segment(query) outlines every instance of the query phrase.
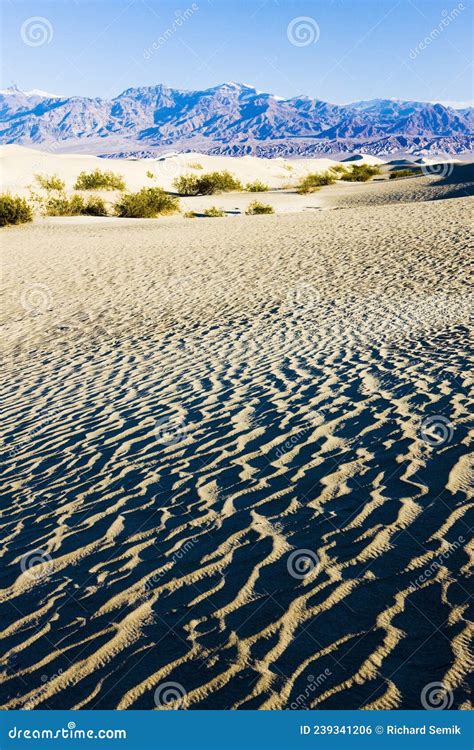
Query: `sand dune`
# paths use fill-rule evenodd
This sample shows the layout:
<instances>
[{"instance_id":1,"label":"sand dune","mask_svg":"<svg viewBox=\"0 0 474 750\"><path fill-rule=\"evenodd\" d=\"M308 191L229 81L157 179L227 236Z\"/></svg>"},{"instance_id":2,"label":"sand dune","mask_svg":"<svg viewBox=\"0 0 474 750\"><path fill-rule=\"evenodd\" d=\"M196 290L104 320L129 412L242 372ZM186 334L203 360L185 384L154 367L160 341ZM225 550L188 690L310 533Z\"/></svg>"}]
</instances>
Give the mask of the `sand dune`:
<instances>
[{"instance_id":1,"label":"sand dune","mask_svg":"<svg viewBox=\"0 0 474 750\"><path fill-rule=\"evenodd\" d=\"M471 548L469 544L472 507L469 417L473 399L468 342L472 298L468 286L472 198L443 198L433 180L419 178L399 183L339 187L325 205L340 209L289 215L194 221L171 217L154 221L50 220L5 230L4 405L6 469L2 485L1 702L3 708L155 708L161 686L173 683L177 698L168 708L419 708L423 687L439 680L452 692L452 707L469 707ZM20 171L9 184L19 185Z\"/></svg>"},{"instance_id":2,"label":"sand dune","mask_svg":"<svg viewBox=\"0 0 474 750\"><path fill-rule=\"evenodd\" d=\"M267 159L250 156L237 158L189 153L176 154L160 159L107 159L79 154L56 154L14 145L0 145L0 155L2 170L2 183L4 188L16 192L26 192L33 179L35 174L56 174L65 181L67 190L71 190L80 171L90 171L97 168L111 170L123 175L130 190L137 190L146 185L150 186L156 184L168 190L172 190L172 183L175 178L187 172L198 174L202 171L220 171L227 169L231 171L244 183L258 179L266 182L271 188L278 188L312 171L322 171L339 162L328 158L306 159ZM382 163L379 158L366 156L360 163ZM146 175L149 170L155 175L153 180Z\"/></svg>"}]
</instances>

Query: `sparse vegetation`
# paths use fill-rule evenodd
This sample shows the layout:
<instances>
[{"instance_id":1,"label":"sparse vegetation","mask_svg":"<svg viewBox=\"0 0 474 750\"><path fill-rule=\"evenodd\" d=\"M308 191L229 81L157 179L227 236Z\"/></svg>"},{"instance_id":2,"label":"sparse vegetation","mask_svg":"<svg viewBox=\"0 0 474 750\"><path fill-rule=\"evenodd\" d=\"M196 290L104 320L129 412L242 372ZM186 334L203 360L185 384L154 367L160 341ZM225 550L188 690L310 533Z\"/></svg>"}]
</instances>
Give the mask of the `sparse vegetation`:
<instances>
[{"instance_id":1,"label":"sparse vegetation","mask_svg":"<svg viewBox=\"0 0 474 750\"><path fill-rule=\"evenodd\" d=\"M248 215L274 214L274 208L269 204L265 204L258 201L253 201L248 207L246 213Z\"/></svg>"},{"instance_id":2,"label":"sparse vegetation","mask_svg":"<svg viewBox=\"0 0 474 750\"><path fill-rule=\"evenodd\" d=\"M85 204L81 195L74 195L69 198L64 194L56 196L50 196L42 201L43 213L48 216L75 216L80 215L84 212Z\"/></svg>"},{"instance_id":3,"label":"sparse vegetation","mask_svg":"<svg viewBox=\"0 0 474 750\"><path fill-rule=\"evenodd\" d=\"M288 171L292 172L294 168L293 165L287 164L283 164L283 168Z\"/></svg>"},{"instance_id":4,"label":"sparse vegetation","mask_svg":"<svg viewBox=\"0 0 474 750\"><path fill-rule=\"evenodd\" d=\"M346 173L342 178L346 181L364 182L371 179L375 176L380 174L380 169L378 166L374 166L363 164L361 165L352 165L351 170Z\"/></svg>"},{"instance_id":5,"label":"sparse vegetation","mask_svg":"<svg viewBox=\"0 0 474 750\"><path fill-rule=\"evenodd\" d=\"M175 179L173 185L179 194L185 196L206 195L210 195L218 193L242 190L242 185L238 179L234 177L231 173L226 170L222 172L217 172L207 173L200 175L187 174Z\"/></svg>"},{"instance_id":6,"label":"sparse vegetation","mask_svg":"<svg viewBox=\"0 0 474 750\"><path fill-rule=\"evenodd\" d=\"M57 196L51 196L40 202L44 214L48 216L77 216L81 215L96 216L107 216L108 214L106 206L102 198L95 196L91 196L86 200L80 195L73 195L69 197L63 193Z\"/></svg>"},{"instance_id":7,"label":"sparse vegetation","mask_svg":"<svg viewBox=\"0 0 474 750\"><path fill-rule=\"evenodd\" d=\"M65 188L65 182L56 175L46 176L48 175L40 175L35 175L35 179L39 186L45 190L50 191L54 190L57 191L63 191Z\"/></svg>"},{"instance_id":8,"label":"sparse vegetation","mask_svg":"<svg viewBox=\"0 0 474 750\"><path fill-rule=\"evenodd\" d=\"M84 171L80 173L74 185L74 189L79 190L125 190L126 186L123 177L120 175L107 170L103 172L98 169L96 169L89 173Z\"/></svg>"},{"instance_id":9,"label":"sparse vegetation","mask_svg":"<svg viewBox=\"0 0 474 750\"><path fill-rule=\"evenodd\" d=\"M33 217L33 212L31 207L25 199L17 196L13 196L7 193L0 194L0 226L14 225L31 221Z\"/></svg>"},{"instance_id":10,"label":"sparse vegetation","mask_svg":"<svg viewBox=\"0 0 474 750\"><path fill-rule=\"evenodd\" d=\"M347 173L347 169L341 164L337 164L330 167L330 170L336 173L336 174L343 175Z\"/></svg>"},{"instance_id":11,"label":"sparse vegetation","mask_svg":"<svg viewBox=\"0 0 474 750\"><path fill-rule=\"evenodd\" d=\"M83 215L98 216L107 216L108 214L107 208L105 202L101 197L97 196L90 196L84 205Z\"/></svg>"},{"instance_id":12,"label":"sparse vegetation","mask_svg":"<svg viewBox=\"0 0 474 750\"><path fill-rule=\"evenodd\" d=\"M213 207L208 208L203 211L204 216L209 217L223 217L226 215L224 210L215 206L211 206Z\"/></svg>"},{"instance_id":13,"label":"sparse vegetation","mask_svg":"<svg viewBox=\"0 0 474 750\"><path fill-rule=\"evenodd\" d=\"M321 173L311 173L302 178L297 188L298 193L305 194L318 191L319 187L333 184L336 180L336 176L328 171Z\"/></svg>"},{"instance_id":14,"label":"sparse vegetation","mask_svg":"<svg viewBox=\"0 0 474 750\"><path fill-rule=\"evenodd\" d=\"M255 181L247 183L246 188L245 188L247 192L267 192L269 189L268 185L259 180L255 180Z\"/></svg>"},{"instance_id":15,"label":"sparse vegetation","mask_svg":"<svg viewBox=\"0 0 474 750\"><path fill-rule=\"evenodd\" d=\"M148 187L134 193L123 194L120 199L115 205L115 212L117 216L128 218L154 218L160 215L167 215L179 211L179 200L175 197L168 194L162 188L156 187Z\"/></svg>"},{"instance_id":16,"label":"sparse vegetation","mask_svg":"<svg viewBox=\"0 0 474 750\"><path fill-rule=\"evenodd\" d=\"M187 211L183 213L184 218L196 218L198 214L195 212L191 210L189 211Z\"/></svg>"},{"instance_id":17,"label":"sparse vegetation","mask_svg":"<svg viewBox=\"0 0 474 750\"><path fill-rule=\"evenodd\" d=\"M414 168L412 169L405 169L395 170L390 173L389 179L394 179L406 177L413 176L421 174L422 170L418 168Z\"/></svg>"},{"instance_id":18,"label":"sparse vegetation","mask_svg":"<svg viewBox=\"0 0 474 750\"><path fill-rule=\"evenodd\" d=\"M190 169L201 170L203 169L203 165L201 163L197 162L193 162L188 165Z\"/></svg>"},{"instance_id":19,"label":"sparse vegetation","mask_svg":"<svg viewBox=\"0 0 474 750\"><path fill-rule=\"evenodd\" d=\"M155 179L155 175L152 171L148 170L147 169L146 176L150 179Z\"/></svg>"}]
</instances>

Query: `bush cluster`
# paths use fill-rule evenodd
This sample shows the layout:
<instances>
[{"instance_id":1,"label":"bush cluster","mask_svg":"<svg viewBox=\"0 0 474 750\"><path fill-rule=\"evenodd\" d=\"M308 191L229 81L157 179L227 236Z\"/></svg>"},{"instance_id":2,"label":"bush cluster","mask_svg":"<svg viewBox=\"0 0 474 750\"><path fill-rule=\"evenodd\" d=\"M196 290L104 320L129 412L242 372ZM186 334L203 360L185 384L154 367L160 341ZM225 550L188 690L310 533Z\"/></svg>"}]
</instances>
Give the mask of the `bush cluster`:
<instances>
[{"instance_id":1,"label":"bush cluster","mask_svg":"<svg viewBox=\"0 0 474 750\"><path fill-rule=\"evenodd\" d=\"M213 206L204 210L203 213L205 217L223 217L226 215L224 210L215 206Z\"/></svg>"},{"instance_id":2,"label":"bush cluster","mask_svg":"<svg viewBox=\"0 0 474 750\"><path fill-rule=\"evenodd\" d=\"M247 192L267 192L269 189L268 185L258 180L253 181L255 182L248 182L245 188Z\"/></svg>"},{"instance_id":3,"label":"bush cluster","mask_svg":"<svg viewBox=\"0 0 474 750\"><path fill-rule=\"evenodd\" d=\"M177 178L172 183L178 194L185 196L210 195L218 193L242 190L242 185L240 181L232 175L228 170L221 172L206 173L201 175L187 174Z\"/></svg>"},{"instance_id":4,"label":"bush cluster","mask_svg":"<svg viewBox=\"0 0 474 750\"><path fill-rule=\"evenodd\" d=\"M370 180L375 176L380 174L380 168L377 166L366 165L364 164L362 165L352 165L351 170L346 173L342 178L346 181L364 182Z\"/></svg>"},{"instance_id":5,"label":"bush cluster","mask_svg":"<svg viewBox=\"0 0 474 750\"><path fill-rule=\"evenodd\" d=\"M25 199L17 196L13 196L7 193L0 194L0 226L14 225L31 221L33 217L33 212L31 207Z\"/></svg>"},{"instance_id":6,"label":"bush cluster","mask_svg":"<svg viewBox=\"0 0 474 750\"><path fill-rule=\"evenodd\" d=\"M254 201L250 203L245 214L250 215L274 214L274 208L269 204L265 204L258 201Z\"/></svg>"},{"instance_id":7,"label":"bush cluster","mask_svg":"<svg viewBox=\"0 0 474 750\"><path fill-rule=\"evenodd\" d=\"M103 172L98 169L96 169L88 173L84 171L79 174L74 185L74 189L79 190L125 190L126 186L122 176L110 171L105 171Z\"/></svg>"},{"instance_id":8,"label":"bush cluster","mask_svg":"<svg viewBox=\"0 0 474 750\"><path fill-rule=\"evenodd\" d=\"M395 170L390 173L389 179L395 179L405 177L413 176L421 174L421 169L417 168L411 169L405 169Z\"/></svg>"},{"instance_id":9,"label":"bush cluster","mask_svg":"<svg viewBox=\"0 0 474 750\"><path fill-rule=\"evenodd\" d=\"M57 196L51 196L44 200L42 204L44 214L48 216L76 216L80 215L99 216L107 216L107 208L102 198L94 196L89 197L86 201L81 195L74 195L69 197L64 194Z\"/></svg>"},{"instance_id":10,"label":"bush cluster","mask_svg":"<svg viewBox=\"0 0 474 750\"><path fill-rule=\"evenodd\" d=\"M336 183L336 176L328 171L320 173L311 173L302 178L297 189L299 194L305 194L317 191L322 186L330 185Z\"/></svg>"},{"instance_id":11,"label":"bush cluster","mask_svg":"<svg viewBox=\"0 0 474 750\"><path fill-rule=\"evenodd\" d=\"M143 188L135 193L124 193L115 205L115 212L117 216L125 218L154 218L159 215L165 215L174 213L179 210L179 200L162 189L158 187Z\"/></svg>"},{"instance_id":12,"label":"bush cluster","mask_svg":"<svg viewBox=\"0 0 474 750\"><path fill-rule=\"evenodd\" d=\"M59 191L63 191L65 188L65 182L56 175L49 176L36 174L35 179L41 188L48 191L54 190Z\"/></svg>"}]
</instances>

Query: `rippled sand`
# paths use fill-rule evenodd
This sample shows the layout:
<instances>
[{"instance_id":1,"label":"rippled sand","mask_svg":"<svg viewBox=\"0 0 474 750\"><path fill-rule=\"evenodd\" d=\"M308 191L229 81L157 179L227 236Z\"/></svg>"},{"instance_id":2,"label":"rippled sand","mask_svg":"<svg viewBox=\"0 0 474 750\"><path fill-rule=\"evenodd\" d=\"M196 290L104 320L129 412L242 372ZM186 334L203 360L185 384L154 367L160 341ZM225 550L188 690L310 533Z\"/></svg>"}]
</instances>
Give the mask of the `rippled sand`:
<instances>
[{"instance_id":1,"label":"rippled sand","mask_svg":"<svg viewBox=\"0 0 474 750\"><path fill-rule=\"evenodd\" d=\"M473 465L468 456L472 381L469 364L469 254L472 249L472 197L402 203L398 194L379 205L365 205L357 185L357 206L319 213L203 220L167 219L146 222L50 221L3 231L6 241L4 327L5 474L2 485L1 706L9 708L361 708L420 708L425 687L442 681L451 707L469 708L471 546ZM375 188L401 191L400 183L367 186L367 204Z\"/></svg>"}]
</instances>

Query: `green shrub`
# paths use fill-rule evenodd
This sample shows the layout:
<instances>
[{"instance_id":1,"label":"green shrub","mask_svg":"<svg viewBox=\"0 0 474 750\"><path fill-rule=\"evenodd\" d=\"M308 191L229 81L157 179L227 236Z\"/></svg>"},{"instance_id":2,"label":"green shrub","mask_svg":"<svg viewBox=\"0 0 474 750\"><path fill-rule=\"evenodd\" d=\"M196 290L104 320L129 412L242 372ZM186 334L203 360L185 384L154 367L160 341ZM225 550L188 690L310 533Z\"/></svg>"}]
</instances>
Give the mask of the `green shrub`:
<instances>
[{"instance_id":1,"label":"green shrub","mask_svg":"<svg viewBox=\"0 0 474 750\"><path fill-rule=\"evenodd\" d=\"M107 216L108 214L107 208L105 202L101 197L95 196L90 196L84 206L82 213L85 215L96 216Z\"/></svg>"},{"instance_id":2,"label":"green shrub","mask_svg":"<svg viewBox=\"0 0 474 750\"><path fill-rule=\"evenodd\" d=\"M188 164L189 168L197 170L202 170L203 168L202 164L197 162L196 162Z\"/></svg>"},{"instance_id":3,"label":"green shrub","mask_svg":"<svg viewBox=\"0 0 474 750\"><path fill-rule=\"evenodd\" d=\"M337 164L330 167L330 170L340 175L344 175L347 173L347 169L341 164Z\"/></svg>"},{"instance_id":4,"label":"green shrub","mask_svg":"<svg viewBox=\"0 0 474 750\"><path fill-rule=\"evenodd\" d=\"M146 173L146 176L150 179L155 179L155 175L152 171L148 170Z\"/></svg>"},{"instance_id":5,"label":"green shrub","mask_svg":"<svg viewBox=\"0 0 474 750\"><path fill-rule=\"evenodd\" d=\"M103 172L98 169L88 173L84 171L79 174L73 189L80 190L125 190L126 186L123 177L110 171Z\"/></svg>"},{"instance_id":6,"label":"green shrub","mask_svg":"<svg viewBox=\"0 0 474 750\"><path fill-rule=\"evenodd\" d=\"M407 169L395 170L390 173L389 179L395 179L405 177L413 176L421 174L421 169L417 168Z\"/></svg>"},{"instance_id":7,"label":"green shrub","mask_svg":"<svg viewBox=\"0 0 474 750\"><path fill-rule=\"evenodd\" d=\"M73 195L69 197L64 194L56 196L50 196L40 202L44 214L48 216L77 216L81 215L98 216L107 216L107 208L102 198L95 196L91 196L86 200L80 195Z\"/></svg>"},{"instance_id":8,"label":"green shrub","mask_svg":"<svg viewBox=\"0 0 474 750\"><path fill-rule=\"evenodd\" d=\"M247 183L246 188L245 188L247 192L267 192L269 189L268 185L258 180L253 181L255 182L251 182Z\"/></svg>"},{"instance_id":9,"label":"green shrub","mask_svg":"<svg viewBox=\"0 0 474 750\"><path fill-rule=\"evenodd\" d=\"M211 206L213 207L208 208L203 211L204 216L209 217L223 217L226 215L224 210L219 208L215 206Z\"/></svg>"},{"instance_id":10,"label":"green shrub","mask_svg":"<svg viewBox=\"0 0 474 750\"><path fill-rule=\"evenodd\" d=\"M35 179L40 186L42 188L49 191L52 190L63 191L65 188L65 182L56 175L49 176L39 175L35 175Z\"/></svg>"},{"instance_id":11,"label":"green shrub","mask_svg":"<svg viewBox=\"0 0 474 750\"><path fill-rule=\"evenodd\" d=\"M343 179L347 181L365 182L371 179L375 176L380 174L380 168L377 166L366 165L352 165L351 170L344 175Z\"/></svg>"},{"instance_id":12,"label":"green shrub","mask_svg":"<svg viewBox=\"0 0 474 750\"><path fill-rule=\"evenodd\" d=\"M245 214L250 215L274 214L274 209L271 205L262 203L258 201L254 201L250 203Z\"/></svg>"},{"instance_id":13,"label":"green shrub","mask_svg":"<svg viewBox=\"0 0 474 750\"><path fill-rule=\"evenodd\" d=\"M43 209L43 213L48 216L73 216L80 215L84 212L85 204L81 195L74 195L69 198L64 194L56 196L50 196L42 202Z\"/></svg>"},{"instance_id":14,"label":"green shrub","mask_svg":"<svg viewBox=\"0 0 474 750\"><path fill-rule=\"evenodd\" d=\"M322 186L330 185L336 182L336 177L328 171L321 173L311 173L302 178L297 189L299 193L304 194L317 191Z\"/></svg>"},{"instance_id":15,"label":"green shrub","mask_svg":"<svg viewBox=\"0 0 474 750\"><path fill-rule=\"evenodd\" d=\"M198 214L195 212L191 210L189 211L187 211L183 213L184 218L196 218Z\"/></svg>"},{"instance_id":16,"label":"green shrub","mask_svg":"<svg viewBox=\"0 0 474 750\"><path fill-rule=\"evenodd\" d=\"M209 195L223 192L238 191L242 190L242 184L227 170L222 172L215 172L199 175L187 174L175 179L173 185L179 194L184 196Z\"/></svg>"},{"instance_id":17,"label":"green shrub","mask_svg":"<svg viewBox=\"0 0 474 750\"><path fill-rule=\"evenodd\" d=\"M13 196L7 193L0 194L0 226L14 225L31 221L33 217L33 212L31 207L25 199L17 196Z\"/></svg>"},{"instance_id":18,"label":"green shrub","mask_svg":"<svg viewBox=\"0 0 474 750\"><path fill-rule=\"evenodd\" d=\"M179 210L179 200L165 192L162 188L156 187L142 188L139 192L133 193L123 194L121 198L115 205L115 212L118 216L126 218L154 218L159 215L163 215L175 213Z\"/></svg>"}]
</instances>

